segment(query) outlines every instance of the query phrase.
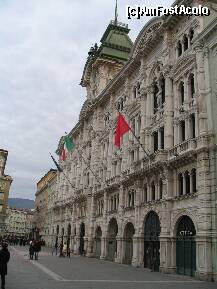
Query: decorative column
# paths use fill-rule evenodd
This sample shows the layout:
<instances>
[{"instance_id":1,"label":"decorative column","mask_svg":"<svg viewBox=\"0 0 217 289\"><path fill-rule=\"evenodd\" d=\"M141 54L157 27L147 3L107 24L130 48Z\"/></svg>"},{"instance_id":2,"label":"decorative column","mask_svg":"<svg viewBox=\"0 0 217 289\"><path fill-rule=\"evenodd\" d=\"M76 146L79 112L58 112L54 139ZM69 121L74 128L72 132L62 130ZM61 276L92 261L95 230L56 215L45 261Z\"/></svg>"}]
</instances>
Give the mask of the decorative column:
<instances>
[{"instance_id":1,"label":"decorative column","mask_svg":"<svg viewBox=\"0 0 217 289\"><path fill-rule=\"evenodd\" d=\"M148 88L147 86L147 95L146 112L146 127L150 125L151 123L151 117L153 113L153 104L154 92L154 88L151 84Z\"/></svg>"},{"instance_id":2,"label":"decorative column","mask_svg":"<svg viewBox=\"0 0 217 289\"><path fill-rule=\"evenodd\" d=\"M103 237L102 235L101 242L101 254L100 259L102 259L102 260L106 259L107 253L107 239L105 235Z\"/></svg>"},{"instance_id":3,"label":"decorative column","mask_svg":"<svg viewBox=\"0 0 217 289\"><path fill-rule=\"evenodd\" d=\"M167 70L167 72L165 72L165 99L164 114L166 115L165 130L165 149L168 149L172 147L173 145L173 105L174 107L173 100L173 84L172 80L169 75Z\"/></svg>"},{"instance_id":4,"label":"decorative column","mask_svg":"<svg viewBox=\"0 0 217 289\"><path fill-rule=\"evenodd\" d=\"M207 117L206 97L206 93L205 74L204 63L203 48L203 44L204 43L200 42L195 45L194 49L196 53L196 57L197 71L196 73L198 93L198 97L199 103L198 101L199 115L199 135L206 133L208 128Z\"/></svg>"},{"instance_id":5,"label":"decorative column","mask_svg":"<svg viewBox=\"0 0 217 289\"><path fill-rule=\"evenodd\" d=\"M123 252L123 243L124 241L122 237L121 236L117 236L116 239L117 244L117 248L115 260L116 263L122 263L123 259L124 259Z\"/></svg>"},{"instance_id":6,"label":"decorative column","mask_svg":"<svg viewBox=\"0 0 217 289\"><path fill-rule=\"evenodd\" d=\"M94 194L89 194L88 197L88 201L87 205L90 209L89 224L89 229L87 233L87 238L86 256L89 257L93 257L94 253L93 251L94 239L94 221L95 203ZM86 231L85 234L86 236Z\"/></svg>"}]
</instances>

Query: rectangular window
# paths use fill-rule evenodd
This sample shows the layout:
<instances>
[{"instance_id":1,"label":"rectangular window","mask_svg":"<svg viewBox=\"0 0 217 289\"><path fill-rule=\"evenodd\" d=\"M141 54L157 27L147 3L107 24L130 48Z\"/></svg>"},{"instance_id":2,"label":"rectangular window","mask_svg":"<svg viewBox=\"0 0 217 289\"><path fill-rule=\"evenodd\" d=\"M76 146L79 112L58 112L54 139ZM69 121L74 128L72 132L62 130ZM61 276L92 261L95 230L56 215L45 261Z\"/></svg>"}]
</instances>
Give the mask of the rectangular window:
<instances>
[{"instance_id":1,"label":"rectangular window","mask_svg":"<svg viewBox=\"0 0 217 289\"><path fill-rule=\"evenodd\" d=\"M191 116L191 127L192 131L191 134L192 138L195 138L195 116L193 113Z\"/></svg>"},{"instance_id":2,"label":"rectangular window","mask_svg":"<svg viewBox=\"0 0 217 289\"><path fill-rule=\"evenodd\" d=\"M4 200L4 193L2 192L0 192L0 200Z\"/></svg>"},{"instance_id":3,"label":"rectangular window","mask_svg":"<svg viewBox=\"0 0 217 289\"><path fill-rule=\"evenodd\" d=\"M185 121L184 120L180 122L180 127L181 139L180 137L181 142L185 141Z\"/></svg>"},{"instance_id":4,"label":"rectangular window","mask_svg":"<svg viewBox=\"0 0 217 289\"><path fill-rule=\"evenodd\" d=\"M134 151L131 151L130 155L131 161L132 164L134 161Z\"/></svg>"},{"instance_id":5,"label":"rectangular window","mask_svg":"<svg viewBox=\"0 0 217 289\"><path fill-rule=\"evenodd\" d=\"M154 148L154 152L156 152L158 149L158 132L157 131L153 133Z\"/></svg>"},{"instance_id":6,"label":"rectangular window","mask_svg":"<svg viewBox=\"0 0 217 289\"><path fill-rule=\"evenodd\" d=\"M164 149L164 127L162 127L161 129L160 127L160 131L161 145L161 149Z\"/></svg>"},{"instance_id":7,"label":"rectangular window","mask_svg":"<svg viewBox=\"0 0 217 289\"><path fill-rule=\"evenodd\" d=\"M144 189L143 202L146 203L147 201L147 184L144 185Z\"/></svg>"}]
</instances>

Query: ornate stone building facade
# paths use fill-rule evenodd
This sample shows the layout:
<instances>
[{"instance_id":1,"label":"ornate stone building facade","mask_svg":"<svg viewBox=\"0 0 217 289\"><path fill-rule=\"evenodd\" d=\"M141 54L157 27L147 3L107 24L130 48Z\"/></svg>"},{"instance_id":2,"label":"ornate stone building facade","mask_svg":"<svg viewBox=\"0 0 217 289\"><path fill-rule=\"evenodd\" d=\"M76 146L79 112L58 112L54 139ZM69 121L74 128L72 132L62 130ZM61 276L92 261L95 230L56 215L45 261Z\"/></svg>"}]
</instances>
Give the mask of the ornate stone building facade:
<instances>
[{"instance_id":1,"label":"ornate stone building facade","mask_svg":"<svg viewBox=\"0 0 217 289\"><path fill-rule=\"evenodd\" d=\"M37 191L35 195L35 207L34 211L33 230L33 236L37 239L41 237L46 235L48 233L46 224L47 224L48 201L48 197L49 187L50 182L56 175L56 170L54 169L50 169L40 180L37 184Z\"/></svg>"},{"instance_id":2,"label":"ornate stone building facade","mask_svg":"<svg viewBox=\"0 0 217 289\"><path fill-rule=\"evenodd\" d=\"M0 236L4 236L5 234L5 225L6 211L8 203L8 200L10 188L12 182L12 178L10 176L6 175L5 174L5 169L7 160L8 152L7 150L0 149Z\"/></svg>"},{"instance_id":3,"label":"ornate stone building facade","mask_svg":"<svg viewBox=\"0 0 217 289\"><path fill-rule=\"evenodd\" d=\"M28 210L10 207L8 207L7 210L7 216L5 221L6 227L6 234L9 236L25 237L29 238L29 236L32 230L33 213L32 212Z\"/></svg>"},{"instance_id":4,"label":"ornate stone building facade","mask_svg":"<svg viewBox=\"0 0 217 289\"><path fill-rule=\"evenodd\" d=\"M79 121L69 134L76 146L64 162L60 161L64 174L58 171L50 209L49 240L61 240L70 242L74 253L84 254L88 257L96 257L147 268L168 273L177 273L189 275L208 280L217 280L217 223L216 206L217 202L216 181L217 166L216 162L217 110L217 16L215 3L203 1L210 9L211 15L207 17L173 17L154 18L145 25L133 45L128 36L129 30L125 24L111 22L101 40L101 45L91 48L80 84L87 88L87 98L80 113ZM117 119L117 109L122 112L142 146L140 146L131 132L124 135L120 151L114 147L114 136ZM60 139L57 154L61 154L64 138ZM193 5L198 5L201 1L189 1ZM73 186L65 179L65 173ZM186 1L175 1L180 4Z\"/></svg>"}]
</instances>

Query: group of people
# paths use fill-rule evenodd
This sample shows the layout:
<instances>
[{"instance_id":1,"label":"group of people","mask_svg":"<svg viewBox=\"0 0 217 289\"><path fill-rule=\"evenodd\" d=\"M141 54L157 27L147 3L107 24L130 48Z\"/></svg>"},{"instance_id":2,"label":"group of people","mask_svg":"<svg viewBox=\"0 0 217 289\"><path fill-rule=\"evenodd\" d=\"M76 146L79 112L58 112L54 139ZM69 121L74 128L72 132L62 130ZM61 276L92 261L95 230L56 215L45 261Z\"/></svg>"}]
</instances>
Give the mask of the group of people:
<instances>
[{"instance_id":1,"label":"group of people","mask_svg":"<svg viewBox=\"0 0 217 289\"><path fill-rule=\"evenodd\" d=\"M55 251L56 255L58 254L58 248L59 250L59 257L66 257L70 258L71 250L70 245L66 243L61 242L59 246L58 247L58 243L56 241L54 248L52 252L52 256L53 255Z\"/></svg>"},{"instance_id":2,"label":"group of people","mask_svg":"<svg viewBox=\"0 0 217 289\"><path fill-rule=\"evenodd\" d=\"M40 251L41 251L41 241L37 240L31 240L29 244L29 252L30 260L33 260L35 257L35 260L38 260L38 256Z\"/></svg>"}]
</instances>

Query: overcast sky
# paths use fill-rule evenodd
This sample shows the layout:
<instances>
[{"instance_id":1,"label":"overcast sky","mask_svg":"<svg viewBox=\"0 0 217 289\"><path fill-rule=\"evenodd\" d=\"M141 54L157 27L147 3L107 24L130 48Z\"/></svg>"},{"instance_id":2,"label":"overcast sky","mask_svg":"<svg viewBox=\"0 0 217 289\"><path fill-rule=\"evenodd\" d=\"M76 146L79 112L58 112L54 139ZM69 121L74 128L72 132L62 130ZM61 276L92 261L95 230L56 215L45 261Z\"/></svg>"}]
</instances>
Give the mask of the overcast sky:
<instances>
[{"instance_id":1,"label":"overcast sky","mask_svg":"<svg viewBox=\"0 0 217 289\"><path fill-rule=\"evenodd\" d=\"M115 0L0 0L0 147L9 151L6 173L13 177L13 182L10 193L10 197L34 198L37 182L53 165L48 152L55 152L60 138L65 131L69 132L78 120L79 111L85 99L85 90L79 84L88 51L95 42L99 42L110 20L114 18ZM156 0L149 1L119 0L118 9L119 21L128 23L131 30L130 36L133 41L149 18L144 18L140 20L134 19L128 20L125 15L126 5L142 4L150 5L163 4L167 6L173 2Z\"/></svg>"}]
</instances>

